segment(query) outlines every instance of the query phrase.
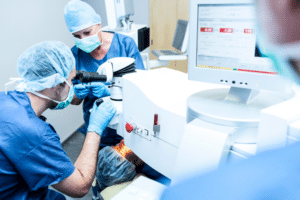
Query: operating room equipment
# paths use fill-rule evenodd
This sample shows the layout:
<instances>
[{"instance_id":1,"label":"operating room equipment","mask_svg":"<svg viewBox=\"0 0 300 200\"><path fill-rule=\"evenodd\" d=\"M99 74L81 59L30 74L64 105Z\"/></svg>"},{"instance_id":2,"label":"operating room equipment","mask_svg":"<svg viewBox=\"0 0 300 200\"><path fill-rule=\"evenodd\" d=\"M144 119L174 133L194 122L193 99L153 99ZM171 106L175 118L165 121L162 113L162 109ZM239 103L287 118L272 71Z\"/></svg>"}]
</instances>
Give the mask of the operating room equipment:
<instances>
[{"instance_id":1,"label":"operating room equipment","mask_svg":"<svg viewBox=\"0 0 300 200\"><path fill-rule=\"evenodd\" d=\"M96 97L100 98L102 97L109 96L110 95L110 91L108 89L107 85L106 85L103 83L99 82L95 82L78 84L74 83L77 81L73 81L74 87L74 91L78 99L84 99L89 96L90 97Z\"/></svg>"},{"instance_id":2,"label":"operating room equipment","mask_svg":"<svg viewBox=\"0 0 300 200\"><path fill-rule=\"evenodd\" d=\"M108 24L109 28L115 30L119 29L130 30L131 28L132 20L130 20L130 17L134 15L134 7L133 0L105 0L105 6L107 14Z\"/></svg>"},{"instance_id":3,"label":"operating room equipment","mask_svg":"<svg viewBox=\"0 0 300 200\"><path fill-rule=\"evenodd\" d=\"M97 72L89 72L78 70L76 71L76 75L73 80L78 80L82 83L101 82L110 82L111 84L111 99L114 100L119 101L117 100L122 100L122 87L121 83L122 79L121 78L124 74L131 73L135 72L135 61L133 58L125 57L120 57L116 58L113 58L104 63L100 66L99 67Z\"/></svg>"},{"instance_id":4,"label":"operating room equipment","mask_svg":"<svg viewBox=\"0 0 300 200\"><path fill-rule=\"evenodd\" d=\"M236 162L254 155L262 147L281 147L285 145L287 136L296 138L295 132L287 135L287 130L295 130L296 125L290 123L296 123L298 118L295 108L295 115L288 118L287 114L293 107L297 107L297 101L291 92L286 90L286 83L279 77L268 59L255 56L256 44L256 32L253 14L252 1L240 1L236 0L228 1L220 1L190 0L190 36L189 51L189 75L167 69L161 69L127 74L122 77L123 99L122 106L123 116L119 120L118 134L122 135L125 139L125 144L133 150L138 156L155 169L173 180L186 173L203 173L215 169L222 164L230 162ZM158 115L160 130L154 130L154 120L156 114ZM286 109L285 115L281 115L279 111ZM279 123L273 124L274 119Z\"/></svg>"},{"instance_id":5,"label":"operating room equipment","mask_svg":"<svg viewBox=\"0 0 300 200\"><path fill-rule=\"evenodd\" d=\"M135 66L135 59L127 57L119 57L113 58L108 60L99 67L97 72L88 72L80 70L76 70L76 75L73 80L79 84L83 83L84 84L90 84L94 82L110 82L110 90L111 96L103 98L104 102L108 101L114 105L117 109L117 112L111 121L108 127L115 129L120 129L118 122L122 114L122 76L129 73L134 73L136 69ZM121 135L123 134L118 134Z\"/></svg>"},{"instance_id":6,"label":"operating room equipment","mask_svg":"<svg viewBox=\"0 0 300 200\"><path fill-rule=\"evenodd\" d=\"M138 47L141 52L149 47L150 43L150 29L147 25L141 24L134 24L133 19L129 19L134 15L134 5L133 0L105 0L105 5L107 16L108 26L104 27L102 27L102 30L107 31L112 31L116 32L132 37L136 43Z\"/></svg>"},{"instance_id":7,"label":"operating room equipment","mask_svg":"<svg viewBox=\"0 0 300 200\"><path fill-rule=\"evenodd\" d=\"M295 97L290 85L277 74L270 59L266 57L260 57L257 43L256 16L252 0L239 1L231 0L224 4L224 1L192 0L190 4L190 39L189 48L188 78L191 80L217 84L231 88L218 88L210 90L200 91L190 96L187 100L187 125L177 158L175 174L182 174L186 169L204 171L215 169L219 164L234 160L238 157L248 157L255 154L259 145L261 115L264 109L270 108ZM189 152L197 150L199 144L190 138L204 138L208 141L221 142L214 145L201 146L203 152L214 150L217 154L206 157L202 154L198 154L199 160L192 160L188 167L181 164L189 161L185 155ZM232 141L230 148L226 144L228 140ZM246 151L242 148L247 144ZM210 133L202 135L204 131ZM268 127L273 126L268 123ZM219 148L223 146L225 149Z\"/></svg>"},{"instance_id":8,"label":"operating room equipment","mask_svg":"<svg viewBox=\"0 0 300 200\"><path fill-rule=\"evenodd\" d=\"M119 121L122 128L118 133L124 137L126 146L133 150L138 156L156 170L172 179L172 184L189 175L203 173L216 169L220 165L237 162L255 155L257 151L264 150L268 147L277 148L285 146L287 142L291 143L298 140L296 136L298 113L295 108L293 114L287 117L289 112L297 105L299 92L291 89L289 84L280 77L273 68L269 59L256 57L255 22L252 1L227 1L232 4L219 5L220 1L213 2L202 0L191 0L190 5L190 35L193 41L189 43L189 75L169 69L159 69L148 71L141 71L123 76L123 119ZM156 114L159 120L160 129L156 131L153 127ZM235 37L246 40L243 42L231 43ZM227 19L228 15L223 10L226 9L234 18ZM280 110L285 110L285 115L280 115ZM242 25L240 18L248 22ZM242 34L243 38L233 34ZM274 118L278 122L273 126ZM225 22L220 25L220 19ZM276 135L271 133L276 129ZM219 45L222 50L215 47ZM227 51L226 55L222 51ZM235 53L245 53L240 55Z\"/></svg>"}]
</instances>

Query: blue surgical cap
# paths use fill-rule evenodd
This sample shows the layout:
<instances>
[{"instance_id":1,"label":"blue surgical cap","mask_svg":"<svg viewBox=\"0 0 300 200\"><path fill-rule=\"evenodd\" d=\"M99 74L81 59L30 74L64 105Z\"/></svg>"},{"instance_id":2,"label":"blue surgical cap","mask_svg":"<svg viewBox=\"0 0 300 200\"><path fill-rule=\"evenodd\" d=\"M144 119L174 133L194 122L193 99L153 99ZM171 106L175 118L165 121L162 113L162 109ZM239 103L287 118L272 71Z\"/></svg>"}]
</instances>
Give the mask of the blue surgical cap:
<instances>
[{"instance_id":1,"label":"blue surgical cap","mask_svg":"<svg viewBox=\"0 0 300 200\"><path fill-rule=\"evenodd\" d=\"M101 18L90 5L82 1L78 0L72 0L65 6L64 10L64 14L66 23L69 30L72 33L79 31L97 24L101 24Z\"/></svg>"},{"instance_id":2,"label":"blue surgical cap","mask_svg":"<svg viewBox=\"0 0 300 200\"><path fill-rule=\"evenodd\" d=\"M17 91L19 87L19 91L40 91L44 89L54 87L60 83L65 82L69 76L70 72L74 69L75 65L75 59L69 47L61 42L55 41L48 41L46 42L39 43L31 47L27 50L19 57L17 65L18 74L22 78L22 82L17 89Z\"/></svg>"}]
</instances>

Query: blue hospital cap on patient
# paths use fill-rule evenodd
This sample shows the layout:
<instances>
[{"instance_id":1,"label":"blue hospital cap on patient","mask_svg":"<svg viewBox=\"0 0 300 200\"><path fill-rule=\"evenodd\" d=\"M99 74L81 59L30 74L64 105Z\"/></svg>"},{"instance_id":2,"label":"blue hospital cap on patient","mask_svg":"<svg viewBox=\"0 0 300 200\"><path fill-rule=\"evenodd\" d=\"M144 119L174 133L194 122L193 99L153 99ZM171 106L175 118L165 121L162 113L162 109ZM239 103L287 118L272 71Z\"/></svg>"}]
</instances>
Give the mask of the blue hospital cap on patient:
<instances>
[{"instance_id":1,"label":"blue hospital cap on patient","mask_svg":"<svg viewBox=\"0 0 300 200\"><path fill-rule=\"evenodd\" d=\"M56 41L50 41L46 42L39 43L31 47L27 50L20 56L18 60L17 67L18 73L21 78L21 83L17 87L17 91L40 91L45 89L54 87L59 84L66 81L69 76L70 72L74 69L75 65L75 59L69 47L64 44L64 43Z\"/></svg>"},{"instance_id":2,"label":"blue hospital cap on patient","mask_svg":"<svg viewBox=\"0 0 300 200\"><path fill-rule=\"evenodd\" d=\"M72 33L79 31L97 24L101 24L101 18L90 5L80 0L72 0L65 6L64 10L64 14L66 23L69 30Z\"/></svg>"}]
</instances>

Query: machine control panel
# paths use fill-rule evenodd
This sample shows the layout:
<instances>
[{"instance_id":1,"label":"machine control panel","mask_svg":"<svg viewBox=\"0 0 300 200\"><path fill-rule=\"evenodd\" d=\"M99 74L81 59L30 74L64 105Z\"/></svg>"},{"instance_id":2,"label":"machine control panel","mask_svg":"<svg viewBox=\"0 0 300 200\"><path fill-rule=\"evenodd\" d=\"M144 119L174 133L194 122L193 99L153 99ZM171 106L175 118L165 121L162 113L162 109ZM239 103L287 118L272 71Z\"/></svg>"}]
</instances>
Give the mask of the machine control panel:
<instances>
[{"instance_id":1,"label":"machine control panel","mask_svg":"<svg viewBox=\"0 0 300 200\"><path fill-rule=\"evenodd\" d=\"M130 133L134 130L136 129L136 125L134 124L126 123L125 128L128 133Z\"/></svg>"},{"instance_id":2,"label":"machine control panel","mask_svg":"<svg viewBox=\"0 0 300 200\"><path fill-rule=\"evenodd\" d=\"M157 137L160 131L160 124L158 122L158 114L154 114L153 132L151 134L149 130L149 129L146 128L139 125L134 124L136 123L132 123L126 122L125 125L125 129L127 133L133 133L138 135L146 139L151 141L152 136L153 137Z\"/></svg>"},{"instance_id":3,"label":"machine control panel","mask_svg":"<svg viewBox=\"0 0 300 200\"><path fill-rule=\"evenodd\" d=\"M133 123L128 123L128 121L125 125L125 129L127 133L132 133L140 136L150 141L151 141L150 133L148 129L139 125L137 125Z\"/></svg>"}]
</instances>

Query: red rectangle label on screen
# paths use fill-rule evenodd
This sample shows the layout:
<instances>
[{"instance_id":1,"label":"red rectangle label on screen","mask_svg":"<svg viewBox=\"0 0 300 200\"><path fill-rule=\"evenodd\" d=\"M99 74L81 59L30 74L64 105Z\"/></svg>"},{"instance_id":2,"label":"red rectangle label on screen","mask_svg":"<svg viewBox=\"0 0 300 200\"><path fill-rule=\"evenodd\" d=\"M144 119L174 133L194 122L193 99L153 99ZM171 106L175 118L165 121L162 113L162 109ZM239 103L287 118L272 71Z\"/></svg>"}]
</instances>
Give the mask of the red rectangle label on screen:
<instances>
[{"instance_id":1,"label":"red rectangle label on screen","mask_svg":"<svg viewBox=\"0 0 300 200\"><path fill-rule=\"evenodd\" d=\"M253 29L244 29L244 33L247 34L253 34Z\"/></svg>"},{"instance_id":2,"label":"red rectangle label on screen","mask_svg":"<svg viewBox=\"0 0 300 200\"><path fill-rule=\"evenodd\" d=\"M220 33L233 33L233 28L220 28Z\"/></svg>"},{"instance_id":3,"label":"red rectangle label on screen","mask_svg":"<svg viewBox=\"0 0 300 200\"><path fill-rule=\"evenodd\" d=\"M203 32L213 32L213 28L205 27L201 27L200 31Z\"/></svg>"}]
</instances>

